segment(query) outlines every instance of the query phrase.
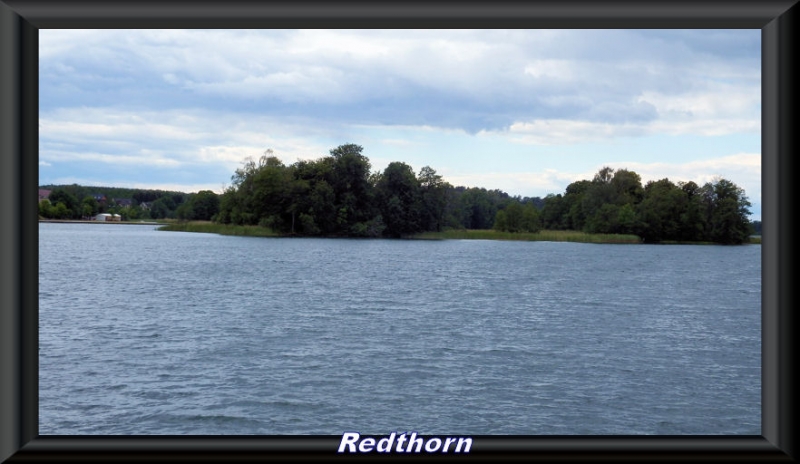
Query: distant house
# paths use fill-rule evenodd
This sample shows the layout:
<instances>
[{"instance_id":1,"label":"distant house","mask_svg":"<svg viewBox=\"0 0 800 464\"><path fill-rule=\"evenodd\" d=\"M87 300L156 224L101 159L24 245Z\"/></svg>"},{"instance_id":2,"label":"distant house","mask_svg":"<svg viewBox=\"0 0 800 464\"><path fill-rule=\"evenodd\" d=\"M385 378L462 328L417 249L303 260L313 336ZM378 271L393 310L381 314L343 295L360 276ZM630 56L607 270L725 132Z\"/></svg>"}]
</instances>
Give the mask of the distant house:
<instances>
[{"instance_id":1,"label":"distant house","mask_svg":"<svg viewBox=\"0 0 800 464\"><path fill-rule=\"evenodd\" d=\"M48 198L51 192L51 190L43 189L38 189L38 194L39 202L40 202L45 199L49 199Z\"/></svg>"},{"instance_id":2,"label":"distant house","mask_svg":"<svg viewBox=\"0 0 800 464\"><path fill-rule=\"evenodd\" d=\"M95 221L106 222L117 222L121 221L121 215L117 214L102 213L97 215L94 218Z\"/></svg>"},{"instance_id":3,"label":"distant house","mask_svg":"<svg viewBox=\"0 0 800 464\"><path fill-rule=\"evenodd\" d=\"M106 197L104 194L98 193L95 193L90 195L94 198L98 203L103 203L106 201Z\"/></svg>"},{"instance_id":4,"label":"distant house","mask_svg":"<svg viewBox=\"0 0 800 464\"><path fill-rule=\"evenodd\" d=\"M117 199L115 198L111 200L116 203L118 205L122 207L129 207L133 205L133 200L131 199L125 198Z\"/></svg>"},{"instance_id":5,"label":"distant house","mask_svg":"<svg viewBox=\"0 0 800 464\"><path fill-rule=\"evenodd\" d=\"M150 210L150 204L146 202L141 202L139 206L140 206L142 210Z\"/></svg>"}]
</instances>

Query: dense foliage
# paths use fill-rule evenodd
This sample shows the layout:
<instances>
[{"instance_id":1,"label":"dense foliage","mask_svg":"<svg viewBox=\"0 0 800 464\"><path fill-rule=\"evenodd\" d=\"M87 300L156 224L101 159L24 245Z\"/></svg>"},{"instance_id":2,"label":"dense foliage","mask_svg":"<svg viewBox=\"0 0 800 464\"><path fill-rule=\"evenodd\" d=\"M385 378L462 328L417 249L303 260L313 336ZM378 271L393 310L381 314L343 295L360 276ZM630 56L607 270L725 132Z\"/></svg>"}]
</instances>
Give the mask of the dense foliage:
<instances>
[{"instance_id":1,"label":"dense foliage","mask_svg":"<svg viewBox=\"0 0 800 464\"><path fill-rule=\"evenodd\" d=\"M39 202L39 216L49 219L89 219L101 213L119 214L123 220L140 220L169 218L209 220L219 211L219 195L209 191L202 191L192 194L170 191L121 188L111 187L92 187L74 184L70 185L45 185L38 188L51 191L48 198Z\"/></svg>"},{"instance_id":2,"label":"dense foliage","mask_svg":"<svg viewBox=\"0 0 800 464\"><path fill-rule=\"evenodd\" d=\"M545 198L542 213L543 226L548 229L581 230L592 233L607 233L636 234L646 242L677 241L700 241L733 244L745 243L754 231L748 219L750 204L743 190L728 180L720 178L701 186L693 182L680 182L676 184L667 179L648 182L643 188L639 175L634 172L622 169L615 171L608 167L603 167L592 181L584 180L570 184L563 195L549 195Z\"/></svg>"},{"instance_id":3,"label":"dense foliage","mask_svg":"<svg viewBox=\"0 0 800 464\"><path fill-rule=\"evenodd\" d=\"M640 176L633 171L604 167L592 179L570 183L563 195L548 195L545 199L512 197L503 191L451 186L428 165L417 173L404 162L391 162L383 172L370 172L371 165L361 146L346 143L330 151L330 156L285 165L269 150L257 160L248 159L232 178L232 185L223 193L216 221L227 224L266 226L280 233L331 236L399 237L446 229L494 229L505 232L537 232L544 228L558 230L577 230L590 233L639 235L645 242L676 241L707 241L732 244L745 242L752 231L748 218L750 205L742 190L730 181L718 179L701 187L692 182L675 184L667 179L641 184Z\"/></svg>"},{"instance_id":4,"label":"dense foliage","mask_svg":"<svg viewBox=\"0 0 800 464\"><path fill-rule=\"evenodd\" d=\"M257 160L248 158L232 177L232 183L221 196L207 190L192 194L165 191L73 186L53 186L49 199L40 203L40 215L46 218L78 219L104 212L121 213L123 220L173 218L184 220L209 220L224 224L265 227L277 233L317 236L378 237L403 237L422 233L458 229L492 229L505 233L537 233L541 230L572 230L595 234L627 234L640 236L644 242L695 241L731 244L745 243L755 230L748 219L750 204L742 189L726 179L718 178L702 186L692 182L650 181L643 186L639 175L633 171L604 167L591 179L570 183L563 193L542 198L512 197L503 191L450 185L428 165L416 172L404 162L392 162L381 172L372 172L370 162L359 145L345 144L330 150L330 154L315 160L301 160L287 166L269 150ZM128 198L130 204L120 205L117 198ZM106 200L98 202L94 197L104 193Z\"/></svg>"},{"instance_id":5,"label":"dense foliage","mask_svg":"<svg viewBox=\"0 0 800 464\"><path fill-rule=\"evenodd\" d=\"M453 187L427 165L416 174L412 167L402 162L391 162L383 172L371 172L371 165L361 146L348 143L331 150L330 155L312 161L302 160L287 166L269 150L257 160L248 159L232 177L232 184L222 195L217 222L244 225L262 225L282 233L327 236L400 237L427 231L439 231L450 228L489 229L494 226L497 212L514 203L533 200L508 197L507 193L477 188Z\"/></svg>"}]
</instances>

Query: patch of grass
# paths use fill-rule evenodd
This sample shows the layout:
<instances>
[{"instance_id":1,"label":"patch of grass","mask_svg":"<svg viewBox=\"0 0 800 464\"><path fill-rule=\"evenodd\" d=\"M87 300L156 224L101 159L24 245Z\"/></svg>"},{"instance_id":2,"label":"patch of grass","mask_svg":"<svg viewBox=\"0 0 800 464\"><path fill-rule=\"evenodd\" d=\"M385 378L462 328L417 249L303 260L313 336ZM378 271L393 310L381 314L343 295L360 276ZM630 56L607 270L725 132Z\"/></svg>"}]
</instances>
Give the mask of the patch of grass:
<instances>
[{"instance_id":1,"label":"patch of grass","mask_svg":"<svg viewBox=\"0 0 800 464\"><path fill-rule=\"evenodd\" d=\"M259 226L223 224L214 223L209 221L190 221L188 222L172 222L157 229L163 231L172 231L206 233L214 233L222 235L246 236L257 237L276 237L280 235L268 228Z\"/></svg>"},{"instance_id":2,"label":"patch of grass","mask_svg":"<svg viewBox=\"0 0 800 464\"><path fill-rule=\"evenodd\" d=\"M613 234L590 234L578 231L544 230L537 233L520 233L502 232L494 230L479 230L454 229L440 232L427 232L414 235L408 238L433 240L452 239L502 240L531 241L558 241L592 243L641 243L641 239L635 235Z\"/></svg>"},{"instance_id":3,"label":"patch of grass","mask_svg":"<svg viewBox=\"0 0 800 464\"><path fill-rule=\"evenodd\" d=\"M749 243L752 244L761 244L762 242L761 234L756 236L750 236L749 239Z\"/></svg>"}]
</instances>

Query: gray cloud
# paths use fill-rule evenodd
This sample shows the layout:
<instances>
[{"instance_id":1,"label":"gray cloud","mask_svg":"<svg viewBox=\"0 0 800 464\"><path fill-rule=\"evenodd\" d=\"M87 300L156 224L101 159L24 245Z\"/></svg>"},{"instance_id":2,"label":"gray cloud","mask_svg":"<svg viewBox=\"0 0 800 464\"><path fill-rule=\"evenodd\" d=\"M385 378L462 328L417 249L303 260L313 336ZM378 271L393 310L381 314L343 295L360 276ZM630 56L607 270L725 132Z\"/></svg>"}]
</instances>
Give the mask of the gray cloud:
<instances>
[{"instance_id":1,"label":"gray cloud","mask_svg":"<svg viewBox=\"0 0 800 464\"><path fill-rule=\"evenodd\" d=\"M507 127L515 122L540 118L570 118L610 122L650 121L659 117L658 108L638 98L647 92L675 96L691 92L713 92L717 82L756 86L761 83L749 64L758 59L758 35L747 31L487 31L57 31L42 30L41 39L42 99L46 107L82 104L158 107L205 106L236 110L255 110L274 115L307 115L314 106L320 124L381 122L385 124L426 125L462 129L469 132Z\"/></svg>"}]
</instances>

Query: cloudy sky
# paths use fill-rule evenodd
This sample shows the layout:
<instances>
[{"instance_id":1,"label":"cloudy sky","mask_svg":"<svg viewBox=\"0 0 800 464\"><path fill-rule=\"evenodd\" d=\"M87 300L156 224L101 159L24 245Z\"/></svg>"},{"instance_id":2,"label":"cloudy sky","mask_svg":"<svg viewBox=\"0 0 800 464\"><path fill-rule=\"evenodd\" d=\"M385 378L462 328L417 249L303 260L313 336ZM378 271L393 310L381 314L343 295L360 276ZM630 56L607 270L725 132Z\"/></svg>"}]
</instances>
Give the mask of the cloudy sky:
<instances>
[{"instance_id":1,"label":"cloudy sky","mask_svg":"<svg viewBox=\"0 0 800 464\"><path fill-rule=\"evenodd\" d=\"M603 166L633 170L645 181L663 179L704 183L719 175L746 189L754 219L761 219L760 94L760 30L108 30L40 30L40 184L70 184L168 189L189 192L207 189L220 192L247 156L257 158L269 148L287 164L328 155L329 150L346 142L361 145L376 171L393 161L404 161L416 170L429 165L452 184L504 190L512 195L533 196L561 193L573 181L590 178Z\"/></svg>"}]
</instances>

